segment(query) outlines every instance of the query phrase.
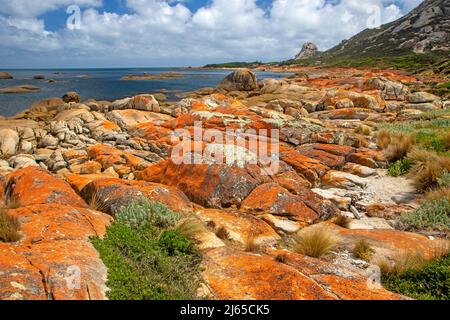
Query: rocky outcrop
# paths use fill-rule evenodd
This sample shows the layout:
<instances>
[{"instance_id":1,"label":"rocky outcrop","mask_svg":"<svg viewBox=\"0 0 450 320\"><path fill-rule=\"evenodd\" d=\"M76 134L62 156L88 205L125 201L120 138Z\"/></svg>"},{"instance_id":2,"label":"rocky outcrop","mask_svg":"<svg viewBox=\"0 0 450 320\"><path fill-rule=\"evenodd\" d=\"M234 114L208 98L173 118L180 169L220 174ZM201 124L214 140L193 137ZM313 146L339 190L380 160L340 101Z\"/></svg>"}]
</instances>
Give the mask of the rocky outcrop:
<instances>
[{"instance_id":1,"label":"rocky outcrop","mask_svg":"<svg viewBox=\"0 0 450 320\"><path fill-rule=\"evenodd\" d=\"M13 77L10 73L6 72L0 72L0 79L13 79Z\"/></svg>"},{"instance_id":2,"label":"rocky outcrop","mask_svg":"<svg viewBox=\"0 0 450 320\"><path fill-rule=\"evenodd\" d=\"M74 92L67 92L62 98L62 99L65 103L69 103L73 102L76 103L80 103L80 97L78 93Z\"/></svg>"},{"instance_id":3,"label":"rocky outcrop","mask_svg":"<svg viewBox=\"0 0 450 320\"><path fill-rule=\"evenodd\" d=\"M257 83L256 76L252 71L248 70L238 70L229 75L219 84L219 88L229 92L232 91L252 91L257 89L258 87Z\"/></svg>"},{"instance_id":4,"label":"rocky outcrop","mask_svg":"<svg viewBox=\"0 0 450 320\"><path fill-rule=\"evenodd\" d=\"M295 56L294 60L303 60L312 58L316 56L319 52L318 48L317 47L314 43L308 42L304 44L301 51Z\"/></svg>"},{"instance_id":5,"label":"rocky outcrop","mask_svg":"<svg viewBox=\"0 0 450 320\"><path fill-rule=\"evenodd\" d=\"M326 56L355 55L362 53L366 54L370 53L380 55L380 53L384 53L388 54L400 50L406 50L418 53L440 50L446 51L450 49L449 42L450 33L448 28L450 24L448 0L426 0L404 17L375 29L367 29L326 52Z\"/></svg>"},{"instance_id":6,"label":"rocky outcrop","mask_svg":"<svg viewBox=\"0 0 450 320\"><path fill-rule=\"evenodd\" d=\"M16 201L19 208L8 210L7 215L18 220L20 239L17 243L0 243L0 270L2 274L0 281L0 299L17 300L105 300L107 270L96 251L90 243L89 237L103 236L112 218L104 213L89 210L82 199L64 182L55 178L45 171L30 166L6 177L6 192L5 196Z\"/></svg>"}]
</instances>

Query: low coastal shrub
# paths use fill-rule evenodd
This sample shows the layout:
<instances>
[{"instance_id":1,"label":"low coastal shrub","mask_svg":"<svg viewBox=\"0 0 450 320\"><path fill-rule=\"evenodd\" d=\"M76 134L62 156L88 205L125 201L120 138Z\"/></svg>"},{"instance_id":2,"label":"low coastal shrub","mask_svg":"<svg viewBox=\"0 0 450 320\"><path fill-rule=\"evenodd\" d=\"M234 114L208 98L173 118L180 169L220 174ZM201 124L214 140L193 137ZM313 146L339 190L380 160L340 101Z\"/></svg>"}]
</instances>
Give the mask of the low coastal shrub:
<instances>
[{"instance_id":1,"label":"low coastal shrub","mask_svg":"<svg viewBox=\"0 0 450 320\"><path fill-rule=\"evenodd\" d=\"M129 225L130 227L143 226L148 226L148 225L161 228L173 227L180 218L180 215L174 212L164 205L157 202L150 202L147 198L143 198L134 201L126 208L117 214L115 218L118 222Z\"/></svg>"},{"instance_id":2,"label":"low coastal shrub","mask_svg":"<svg viewBox=\"0 0 450 320\"><path fill-rule=\"evenodd\" d=\"M19 224L16 218L9 216L4 208L0 208L0 242L16 242L20 240L19 229Z\"/></svg>"},{"instance_id":3,"label":"low coastal shrub","mask_svg":"<svg viewBox=\"0 0 450 320\"><path fill-rule=\"evenodd\" d=\"M450 300L450 254L447 255L435 261L429 262L420 268L415 268L406 270L400 273L387 273L383 274L382 279L383 284L388 290L408 296L415 299L424 300Z\"/></svg>"},{"instance_id":4,"label":"low coastal shrub","mask_svg":"<svg viewBox=\"0 0 450 320\"><path fill-rule=\"evenodd\" d=\"M182 235L175 227L178 215L174 213L162 204L152 203L145 200L140 200L133 203L117 215L118 219L108 228L104 239L95 238L91 241L98 251L102 260L108 268L108 278L107 285L111 290L106 294L110 300L194 300L196 291L199 285L199 267L201 258L194 242Z\"/></svg>"},{"instance_id":5,"label":"low coastal shrub","mask_svg":"<svg viewBox=\"0 0 450 320\"><path fill-rule=\"evenodd\" d=\"M404 159L396 161L396 162L389 164L387 170L389 175L394 177L398 177L404 175L408 172L411 167L411 160L408 158L404 158Z\"/></svg>"},{"instance_id":6,"label":"low coastal shrub","mask_svg":"<svg viewBox=\"0 0 450 320\"><path fill-rule=\"evenodd\" d=\"M404 228L409 229L444 230L450 230L450 200L447 198L441 198L443 199L428 201L424 202L419 208L414 211L410 213L405 214L400 217L400 221Z\"/></svg>"},{"instance_id":7,"label":"low coastal shrub","mask_svg":"<svg viewBox=\"0 0 450 320\"><path fill-rule=\"evenodd\" d=\"M309 230L303 231L299 233L294 247L294 251L300 254L312 257L319 258L327 254L337 245L337 241L333 234L329 231L324 228L314 228Z\"/></svg>"}]
</instances>

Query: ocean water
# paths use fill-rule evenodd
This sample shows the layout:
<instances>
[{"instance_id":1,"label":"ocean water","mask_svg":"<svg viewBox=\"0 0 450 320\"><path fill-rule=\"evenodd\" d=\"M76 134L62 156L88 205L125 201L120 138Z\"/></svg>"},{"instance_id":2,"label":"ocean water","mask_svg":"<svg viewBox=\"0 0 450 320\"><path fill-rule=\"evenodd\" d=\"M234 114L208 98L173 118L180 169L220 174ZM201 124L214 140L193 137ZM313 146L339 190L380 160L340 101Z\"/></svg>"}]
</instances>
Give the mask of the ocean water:
<instances>
[{"instance_id":1,"label":"ocean water","mask_svg":"<svg viewBox=\"0 0 450 320\"><path fill-rule=\"evenodd\" d=\"M13 94L0 94L0 116L11 116L30 107L35 101L51 97L61 97L68 91L77 91L83 100L90 98L110 101L139 94L150 93L157 93L164 89L169 101L176 101L180 99L176 97L177 93L189 92L205 87L216 87L225 76L232 72L228 70L206 70L179 68L141 68L137 69L50 69L22 70L5 70L15 78L11 80L0 80L0 88L22 85L31 85L39 87L40 91L35 93ZM152 75L164 72L177 72L185 74L183 78L160 80L130 81L121 80L122 76L143 74L145 72ZM282 78L289 75L285 73L257 72L258 79L271 78ZM32 78L36 75L44 75L46 80L36 80ZM47 83L48 79L54 79L55 83Z\"/></svg>"}]
</instances>

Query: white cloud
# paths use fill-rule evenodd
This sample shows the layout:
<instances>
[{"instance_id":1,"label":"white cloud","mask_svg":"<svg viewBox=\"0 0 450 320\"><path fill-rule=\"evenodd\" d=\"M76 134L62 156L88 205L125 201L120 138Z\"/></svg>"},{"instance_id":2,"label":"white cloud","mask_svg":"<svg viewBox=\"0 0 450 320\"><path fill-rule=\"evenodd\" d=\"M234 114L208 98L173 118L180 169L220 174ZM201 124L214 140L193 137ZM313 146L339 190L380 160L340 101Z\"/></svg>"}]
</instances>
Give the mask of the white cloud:
<instances>
[{"instance_id":1,"label":"white cloud","mask_svg":"<svg viewBox=\"0 0 450 320\"><path fill-rule=\"evenodd\" d=\"M343 0L333 5L324 0L274 0L266 10L257 5L256 0L213 0L195 12L191 12L183 1L145 0L128 0L124 1L130 10L130 14L101 13L95 8L101 5L102 0L51 0L43 1L21 0L12 1L0 0L0 40L2 44L0 59L3 67L7 67L9 61L18 61L26 57L34 63L46 58L54 63L94 65L100 63L128 65L155 63L165 64L170 63L181 64L254 59L269 60L288 59L297 53L303 42L313 41L322 49L326 49L366 28L367 22L373 12L367 11L369 5L380 9L380 22L384 23L394 20L418 4L421 0L398 0L393 2L386 0ZM80 30L63 30L52 32L45 30L44 21L37 19L41 14L76 3L85 7Z\"/></svg>"}]
</instances>

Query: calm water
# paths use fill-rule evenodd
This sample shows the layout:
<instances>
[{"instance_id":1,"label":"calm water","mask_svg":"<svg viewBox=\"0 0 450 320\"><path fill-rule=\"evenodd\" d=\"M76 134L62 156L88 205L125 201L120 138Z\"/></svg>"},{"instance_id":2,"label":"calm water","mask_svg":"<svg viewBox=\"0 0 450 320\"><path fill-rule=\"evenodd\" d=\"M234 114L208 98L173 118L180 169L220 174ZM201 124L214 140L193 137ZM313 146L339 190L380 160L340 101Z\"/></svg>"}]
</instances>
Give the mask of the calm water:
<instances>
[{"instance_id":1,"label":"calm water","mask_svg":"<svg viewBox=\"0 0 450 320\"><path fill-rule=\"evenodd\" d=\"M176 101L176 93L194 91L203 87L216 87L223 78L232 71L226 70L197 70L173 68L142 69L74 69L66 70L62 69L54 70L6 70L15 78L11 80L0 80L0 88L22 85L32 85L40 88L40 92L21 94L0 94L0 115L11 116L30 107L36 101L51 97L60 97L69 91L76 91L81 95L82 101L91 98L98 100L106 100L110 101L138 94L149 93L156 93L166 89L169 100ZM120 79L125 75L142 74L146 72L150 74L155 74L169 71L183 73L186 77L175 79L140 81L124 81ZM287 77L287 74L264 72L258 72L258 79ZM44 75L46 80L33 80L34 75ZM48 83L47 79L55 79L56 83Z\"/></svg>"}]
</instances>

